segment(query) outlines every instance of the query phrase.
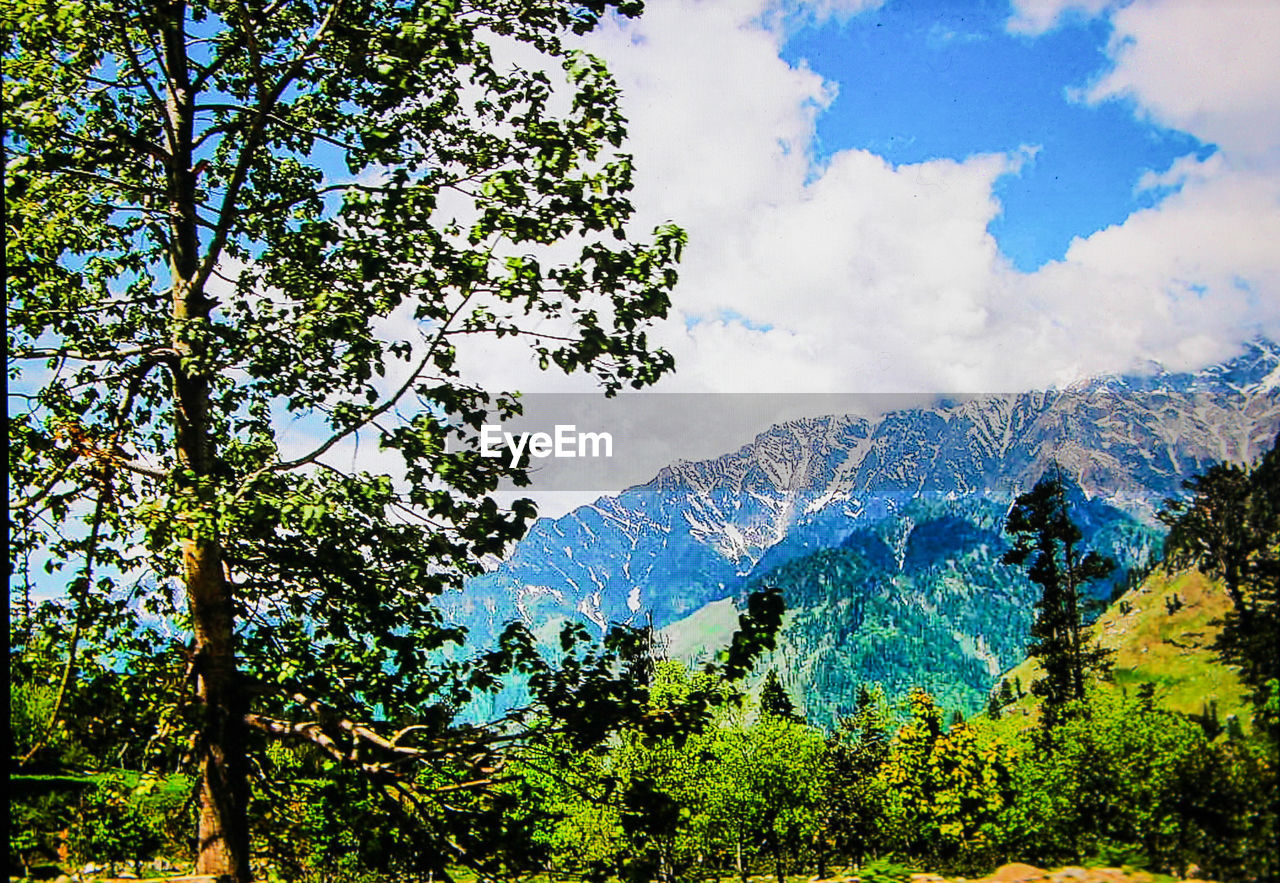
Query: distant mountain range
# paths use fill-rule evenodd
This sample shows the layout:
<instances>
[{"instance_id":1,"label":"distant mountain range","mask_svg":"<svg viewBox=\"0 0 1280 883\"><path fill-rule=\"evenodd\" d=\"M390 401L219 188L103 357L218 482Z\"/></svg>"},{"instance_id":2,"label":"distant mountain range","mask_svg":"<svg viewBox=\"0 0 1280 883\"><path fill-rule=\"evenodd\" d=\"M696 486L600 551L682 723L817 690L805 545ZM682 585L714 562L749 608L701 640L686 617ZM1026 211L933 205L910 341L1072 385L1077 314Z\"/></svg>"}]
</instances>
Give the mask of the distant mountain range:
<instances>
[{"instance_id":1,"label":"distant mountain range","mask_svg":"<svg viewBox=\"0 0 1280 883\"><path fill-rule=\"evenodd\" d=\"M859 685L878 681L891 696L903 695L915 686L926 688L946 707L970 713L979 709L998 674L1023 658L1038 591L1020 568L1005 566L999 561L1009 546L1002 529L1007 507L1006 502L974 496L951 499L914 498L897 513L856 528L840 545L795 558L754 578L753 584L781 587L789 612L778 638L778 648L762 661L761 672L772 666L812 721L831 725L840 714L852 713ZM1086 546L1118 562L1110 578L1089 587L1097 608L1122 590L1160 555L1161 533L1101 499L1088 499L1077 485L1068 494L1073 521L1082 529ZM692 658L724 643L725 635L704 632L699 638L686 634L689 620L671 624L665 632L693 649Z\"/></svg>"},{"instance_id":2,"label":"distant mountain range","mask_svg":"<svg viewBox=\"0 0 1280 883\"><path fill-rule=\"evenodd\" d=\"M845 415L817 415L772 426L739 450L714 459L674 464L648 482L552 519L539 520L506 561L445 600L450 615L479 634L491 633L517 615L539 630L573 616L604 630L610 622L651 621L691 652L701 643L689 631L732 617L694 614L764 581L783 585L791 611L774 663L823 718L836 713L855 681L873 678L895 686L923 683L943 692L952 684L954 705L970 709L982 702L992 677L1021 659L1035 593L1022 575L997 563L1005 542L1000 528L1009 504L1055 461L1078 483L1078 517L1086 522L1086 541L1116 558L1123 571L1148 564L1160 542L1154 514L1184 479L1221 460L1250 461L1269 448L1280 429L1280 345L1258 340L1233 360L1199 372L1100 377L1068 389L942 401L931 407L896 410L874 419ZM702 644L714 643L719 631L711 629Z\"/></svg>"}]
</instances>

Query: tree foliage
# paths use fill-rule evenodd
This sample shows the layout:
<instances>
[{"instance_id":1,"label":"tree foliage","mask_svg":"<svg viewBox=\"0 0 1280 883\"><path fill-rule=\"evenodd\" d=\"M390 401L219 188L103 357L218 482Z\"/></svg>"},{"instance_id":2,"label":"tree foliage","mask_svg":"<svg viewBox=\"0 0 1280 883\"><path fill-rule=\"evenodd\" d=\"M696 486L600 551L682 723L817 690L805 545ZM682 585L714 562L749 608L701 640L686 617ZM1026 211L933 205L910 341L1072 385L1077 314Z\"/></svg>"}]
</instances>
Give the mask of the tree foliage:
<instances>
[{"instance_id":1,"label":"tree foliage","mask_svg":"<svg viewBox=\"0 0 1280 883\"><path fill-rule=\"evenodd\" d=\"M841 720L837 729L828 737L826 758L828 791L823 808L824 845L829 845L832 852L852 865L858 865L884 842L886 814L881 810L888 800L888 785L879 774L888 758L895 719L881 686L868 687L864 684L858 689L856 713Z\"/></svg>"},{"instance_id":2,"label":"tree foliage","mask_svg":"<svg viewBox=\"0 0 1280 883\"><path fill-rule=\"evenodd\" d=\"M899 730L880 775L889 787L890 798L885 802L894 847L902 854L927 857L938 865L953 865L958 862L983 864L989 862L1000 839L997 822L1008 796L1007 760L996 745L979 746L974 730L964 723L942 730L942 711L928 694L917 690L909 698L910 718Z\"/></svg>"},{"instance_id":3,"label":"tree foliage","mask_svg":"<svg viewBox=\"0 0 1280 883\"><path fill-rule=\"evenodd\" d=\"M759 703L761 714L769 715L787 720L798 721L802 719L796 713L793 703L779 680L775 669L770 668L767 672L761 688Z\"/></svg>"},{"instance_id":4,"label":"tree foliage","mask_svg":"<svg viewBox=\"0 0 1280 883\"><path fill-rule=\"evenodd\" d=\"M1057 728L1052 749L1040 741L1020 746L1012 771L1012 798L1002 819L1005 849L1015 855L1039 857L1044 863L1090 860L1182 873L1194 863L1217 880L1273 879L1276 816L1266 797L1275 785L1275 769L1254 746L1231 740L1209 741L1201 727L1189 717L1157 708L1148 696L1126 696L1115 690L1091 690L1084 703Z\"/></svg>"},{"instance_id":5,"label":"tree foliage","mask_svg":"<svg viewBox=\"0 0 1280 883\"><path fill-rule=\"evenodd\" d=\"M1032 626L1028 654L1039 659L1046 676L1030 685L1033 693L1043 698L1042 711L1047 726L1057 723L1068 703L1085 698L1086 673L1105 668L1107 654L1099 648L1087 646L1083 632L1082 589L1087 583L1104 578L1115 567L1112 561L1080 547L1082 532L1071 519L1067 499L1067 485L1056 465L1028 492L1017 497L1004 525L1014 544L1003 557L1004 564L1027 565L1029 578L1041 587L1041 597L1036 603L1038 614Z\"/></svg>"},{"instance_id":6,"label":"tree foliage","mask_svg":"<svg viewBox=\"0 0 1280 883\"><path fill-rule=\"evenodd\" d=\"M433 602L519 538L534 512L526 501L505 512L489 496L503 478L524 482L521 464L479 456L473 430L519 411L514 394L482 388L466 371L469 340L516 340L541 367L589 373L607 393L654 382L673 362L645 337L648 324L665 315L685 235L669 225L642 241L629 229L631 170L616 87L602 63L570 46L606 14L637 15L632 0L455 3L450 1L3 0L10 406L11 548L21 582L14 653L22 666L44 633L61 635L54 679L69 688L80 682L94 629L112 651L111 675L153 667L145 704L178 708L167 726L199 779L199 871L249 878L250 757L272 741L311 746L329 767L361 775L389 811L427 826L428 866L485 861L511 835L495 784L515 732L534 718L516 711L500 728L465 725L456 713L514 670L529 680L542 723L577 745L601 739L644 697L642 640L619 630L602 650L585 649L581 631L566 630L555 667L520 628L507 629L495 650L467 656L463 631L442 621ZM64 688L45 720L50 733L71 708ZM732 661L740 675L759 643L746 642ZM35 736L24 759L32 763L49 737Z\"/></svg>"},{"instance_id":7,"label":"tree foliage","mask_svg":"<svg viewBox=\"0 0 1280 883\"><path fill-rule=\"evenodd\" d=\"M1168 501L1159 518L1170 526L1166 559L1174 566L1195 566L1211 578L1220 579L1232 602L1216 646L1223 660L1240 667L1241 677L1252 691L1259 722L1275 739L1280 737L1280 606L1280 438L1256 464L1247 467L1222 462L1183 483L1189 495L1186 499Z\"/></svg>"},{"instance_id":8,"label":"tree foliage","mask_svg":"<svg viewBox=\"0 0 1280 883\"><path fill-rule=\"evenodd\" d=\"M765 867L784 876L808 857L821 824L821 805L826 796L823 739L813 728L773 715L750 715L737 703L725 702L705 730L685 735L643 734L632 729L574 764L575 779L551 775L556 812L540 836L550 846L555 873L604 879L673 881L733 872L743 878ZM721 679L703 672L690 673L677 660L660 663L650 698L650 714L660 716L684 705L701 693L725 693ZM525 774L539 780L549 777L545 767L530 763ZM592 788L610 792L605 800L587 797Z\"/></svg>"}]
</instances>

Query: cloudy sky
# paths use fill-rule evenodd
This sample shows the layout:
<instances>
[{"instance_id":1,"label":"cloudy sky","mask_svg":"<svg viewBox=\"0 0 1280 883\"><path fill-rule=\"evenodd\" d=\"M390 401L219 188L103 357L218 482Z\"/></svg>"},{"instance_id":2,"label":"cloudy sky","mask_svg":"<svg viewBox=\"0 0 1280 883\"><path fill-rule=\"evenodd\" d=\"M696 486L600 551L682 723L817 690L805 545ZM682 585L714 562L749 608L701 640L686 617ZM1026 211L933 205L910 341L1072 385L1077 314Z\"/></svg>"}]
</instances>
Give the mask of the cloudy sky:
<instances>
[{"instance_id":1,"label":"cloudy sky","mask_svg":"<svg viewBox=\"0 0 1280 883\"><path fill-rule=\"evenodd\" d=\"M642 19L608 21L586 44L605 59L623 88L637 175L635 234L674 220L690 234L671 317L650 335L676 355L677 371L654 388L667 393L780 393L784 395L605 402L586 377L539 372L521 341L476 340L459 358L464 375L493 389L589 393L579 399L527 399L529 431L565 422L614 434L620 450L597 472L571 460L568 486L546 470L534 482L545 515L646 480L675 459L699 459L733 451L772 423L812 413L888 408L913 396L997 393L1060 386L1103 372L1194 369L1231 356L1258 334L1280 340L1280 1L1256 0L649 0ZM830 394L857 399L852 405L831 404Z\"/></svg>"},{"instance_id":2,"label":"cloudy sky","mask_svg":"<svg viewBox=\"0 0 1280 883\"><path fill-rule=\"evenodd\" d=\"M897 391L1011 391L1066 383L1095 372L1128 370L1156 360L1177 370L1225 358L1258 333L1280 338L1280 4L1266 0L813 0L649 0L643 19L610 23L591 37L591 49L606 58L626 93L641 229L671 219L691 236L671 318L655 335L677 356L678 373L659 388L671 391L880 392Z\"/></svg>"}]
</instances>

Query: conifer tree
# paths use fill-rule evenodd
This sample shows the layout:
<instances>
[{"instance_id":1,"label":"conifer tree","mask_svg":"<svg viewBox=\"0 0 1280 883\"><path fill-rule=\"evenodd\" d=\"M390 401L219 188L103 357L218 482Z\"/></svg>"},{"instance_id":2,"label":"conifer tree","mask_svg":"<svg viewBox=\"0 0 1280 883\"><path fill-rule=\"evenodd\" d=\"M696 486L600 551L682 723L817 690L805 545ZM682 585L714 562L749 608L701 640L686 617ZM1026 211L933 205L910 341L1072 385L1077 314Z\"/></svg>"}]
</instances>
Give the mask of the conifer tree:
<instances>
[{"instance_id":1,"label":"conifer tree","mask_svg":"<svg viewBox=\"0 0 1280 883\"><path fill-rule=\"evenodd\" d=\"M760 697L760 706L762 714L787 720L799 722L801 718L795 711L794 704L779 681L775 670L771 668L766 675Z\"/></svg>"},{"instance_id":2,"label":"conifer tree","mask_svg":"<svg viewBox=\"0 0 1280 883\"><path fill-rule=\"evenodd\" d=\"M1012 704L1017 698L1008 680L1002 680L999 694L1001 706L1006 706Z\"/></svg>"},{"instance_id":3,"label":"conifer tree","mask_svg":"<svg viewBox=\"0 0 1280 883\"><path fill-rule=\"evenodd\" d=\"M1067 703L1084 698L1086 675L1091 671L1105 669L1108 653L1100 648L1086 646L1081 615L1082 588L1088 583L1105 577L1115 566L1111 560L1081 548L1082 533L1069 516L1065 482L1056 463L1029 492L1018 496L1004 524L1014 546L1002 557L1005 564L1027 565L1029 578L1041 587L1042 593L1036 604L1038 614L1032 626L1028 653L1038 659L1046 675L1031 684L1032 693L1041 697L1045 726L1058 724Z\"/></svg>"}]
</instances>

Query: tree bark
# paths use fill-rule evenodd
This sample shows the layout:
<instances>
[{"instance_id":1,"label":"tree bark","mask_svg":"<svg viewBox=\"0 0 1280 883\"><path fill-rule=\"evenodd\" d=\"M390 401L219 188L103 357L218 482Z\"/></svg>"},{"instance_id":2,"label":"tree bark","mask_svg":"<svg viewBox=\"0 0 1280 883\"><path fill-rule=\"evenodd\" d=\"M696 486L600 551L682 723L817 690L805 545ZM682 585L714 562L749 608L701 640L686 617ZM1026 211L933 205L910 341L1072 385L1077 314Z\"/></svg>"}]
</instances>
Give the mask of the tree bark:
<instances>
[{"instance_id":1,"label":"tree bark","mask_svg":"<svg viewBox=\"0 0 1280 883\"><path fill-rule=\"evenodd\" d=\"M184 548L188 595L196 638L197 664L197 695L202 705L200 744L200 787L197 874L223 875L235 883L246 883L250 880L247 814L248 790L245 756L244 707L238 696L231 601L222 577L219 550L216 543L190 539Z\"/></svg>"}]
</instances>

